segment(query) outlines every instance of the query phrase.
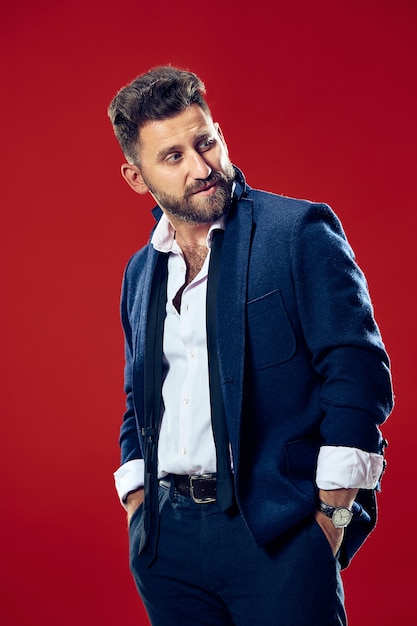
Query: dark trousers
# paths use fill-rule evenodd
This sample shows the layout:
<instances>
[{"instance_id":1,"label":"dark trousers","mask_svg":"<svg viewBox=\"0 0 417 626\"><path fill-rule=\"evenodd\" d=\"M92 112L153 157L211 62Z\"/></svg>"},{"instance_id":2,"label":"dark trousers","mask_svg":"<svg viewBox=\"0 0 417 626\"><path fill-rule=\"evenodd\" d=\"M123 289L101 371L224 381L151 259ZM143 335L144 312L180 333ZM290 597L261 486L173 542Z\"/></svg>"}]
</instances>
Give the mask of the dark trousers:
<instances>
[{"instance_id":1,"label":"dark trousers","mask_svg":"<svg viewBox=\"0 0 417 626\"><path fill-rule=\"evenodd\" d=\"M202 505L160 486L160 535L157 559L149 569L138 551L142 520L142 506L135 512L130 522L130 566L138 590L153 626L334 626L346 625L340 568L322 531L313 518L298 526L265 549L257 547L240 514L229 515L219 511L215 503Z\"/></svg>"}]
</instances>

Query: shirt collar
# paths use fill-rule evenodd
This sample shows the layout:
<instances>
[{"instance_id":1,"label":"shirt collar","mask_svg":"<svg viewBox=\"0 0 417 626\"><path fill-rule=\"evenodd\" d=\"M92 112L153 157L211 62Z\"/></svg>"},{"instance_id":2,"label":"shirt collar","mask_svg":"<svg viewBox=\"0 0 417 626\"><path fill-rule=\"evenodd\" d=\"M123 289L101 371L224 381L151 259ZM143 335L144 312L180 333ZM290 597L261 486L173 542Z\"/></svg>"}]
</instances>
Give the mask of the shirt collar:
<instances>
[{"instance_id":1,"label":"shirt collar","mask_svg":"<svg viewBox=\"0 0 417 626\"><path fill-rule=\"evenodd\" d=\"M175 230L164 212L155 229L150 242L157 251L165 253L172 252L175 245ZM213 231L218 229L225 230L225 217L223 216L217 220L210 226L207 236L207 246L210 250L213 237Z\"/></svg>"}]
</instances>

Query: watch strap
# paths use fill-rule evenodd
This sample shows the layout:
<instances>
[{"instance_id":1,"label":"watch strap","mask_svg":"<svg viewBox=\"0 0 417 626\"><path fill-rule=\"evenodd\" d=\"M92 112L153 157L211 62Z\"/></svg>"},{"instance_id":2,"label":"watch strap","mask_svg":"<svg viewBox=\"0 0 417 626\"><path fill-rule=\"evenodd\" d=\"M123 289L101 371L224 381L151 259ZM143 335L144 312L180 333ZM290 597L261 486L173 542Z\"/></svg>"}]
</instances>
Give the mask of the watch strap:
<instances>
[{"instance_id":1,"label":"watch strap","mask_svg":"<svg viewBox=\"0 0 417 626\"><path fill-rule=\"evenodd\" d=\"M318 503L318 509L328 517L332 517L333 514L337 507L329 505L321 500L319 500ZM348 507L343 507L346 508Z\"/></svg>"}]
</instances>

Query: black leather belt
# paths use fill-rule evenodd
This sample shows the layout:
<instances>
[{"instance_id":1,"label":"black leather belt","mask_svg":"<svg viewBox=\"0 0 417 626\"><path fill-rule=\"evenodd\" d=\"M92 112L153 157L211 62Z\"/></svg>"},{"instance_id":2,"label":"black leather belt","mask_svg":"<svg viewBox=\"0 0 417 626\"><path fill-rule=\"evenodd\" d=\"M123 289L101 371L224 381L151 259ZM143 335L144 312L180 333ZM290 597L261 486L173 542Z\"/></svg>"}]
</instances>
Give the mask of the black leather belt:
<instances>
[{"instance_id":1,"label":"black leather belt","mask_svg":"<svg viewBox=\"0 0 417 626\"><path fill-rule=\"evenodd\" d=\"M164 487L169 489L173 485L176 492L183 496L190 497L195 503L202 504L211 503L216 501L216 492L217 480L215 474L189 475L177 475L171 474L158 481Z\"/></svg>"}]
</instances>

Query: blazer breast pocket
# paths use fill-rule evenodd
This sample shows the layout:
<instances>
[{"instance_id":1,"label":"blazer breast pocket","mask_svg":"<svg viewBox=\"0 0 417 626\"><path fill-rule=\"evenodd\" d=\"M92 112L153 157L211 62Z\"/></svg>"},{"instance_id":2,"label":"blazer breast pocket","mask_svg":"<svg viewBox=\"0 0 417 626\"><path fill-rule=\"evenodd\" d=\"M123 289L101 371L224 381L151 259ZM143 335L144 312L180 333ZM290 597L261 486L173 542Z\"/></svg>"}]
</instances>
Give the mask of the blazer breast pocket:
<instances>
[{"instance_id":1,"label":"blazer breast pocket","mask_svg":"<svg viewBox=\"0 0 417 626\"><path fill-rule=\"evenodd\" d=\"M275 290L247 303L248 335L252 364L255 369L269 368L289 360L296 352L296 338L284 304L283 298L279 290Z\"/></svg>"}]
</instances>

